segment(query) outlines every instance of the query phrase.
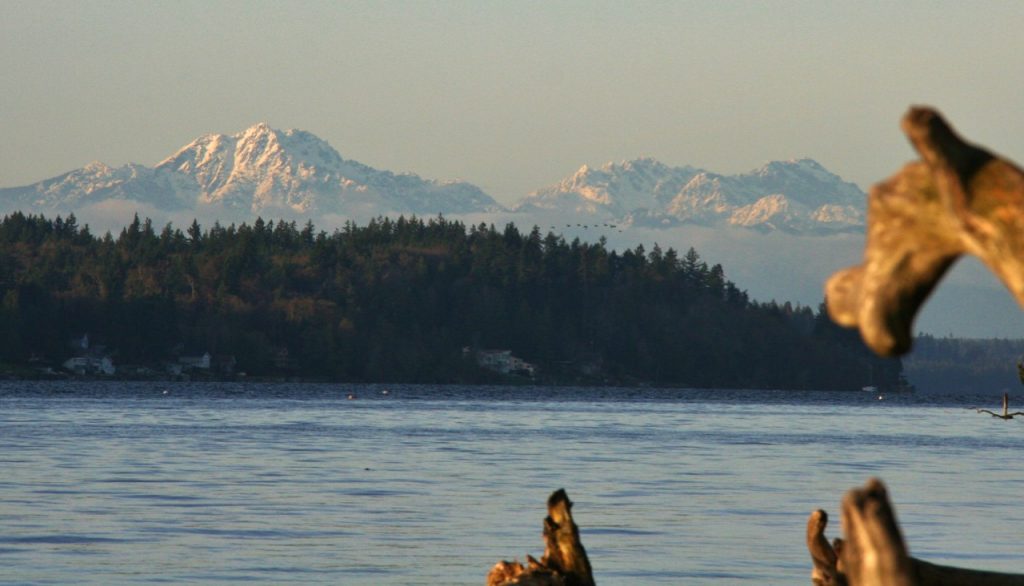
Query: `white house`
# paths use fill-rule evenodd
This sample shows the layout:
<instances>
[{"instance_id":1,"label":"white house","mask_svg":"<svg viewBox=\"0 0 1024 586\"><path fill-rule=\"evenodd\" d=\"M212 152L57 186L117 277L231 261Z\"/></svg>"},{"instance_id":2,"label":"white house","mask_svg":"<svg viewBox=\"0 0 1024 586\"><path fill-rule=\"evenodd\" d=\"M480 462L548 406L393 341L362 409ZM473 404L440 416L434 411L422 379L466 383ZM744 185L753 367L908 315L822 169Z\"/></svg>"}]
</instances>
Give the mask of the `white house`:
<instances>
[{"instance_id":1,"label":"white house","mask_svg":"<svg viewBox=\"0 0 1024 586\"><path fill-rule=\"evenodd\" d=\"M80 356L71 358L64 362L62 366L67 370L80 375L93 374L114 375L116 371L111 359L106 356L101 357L87 356Z\"/></svg>"},{"instance_id":2,"label":"white house","mask_svg":"<svg viewBox=\"0 0 1024 586\"><path fill-rule=\"evenodd\" d=\"M211 363L211 355L207 352L200 356L183 356L179 357L178 362L182 367L184 369L204 369L206 370L210 369Z\"/></svg>"}]
</instances>

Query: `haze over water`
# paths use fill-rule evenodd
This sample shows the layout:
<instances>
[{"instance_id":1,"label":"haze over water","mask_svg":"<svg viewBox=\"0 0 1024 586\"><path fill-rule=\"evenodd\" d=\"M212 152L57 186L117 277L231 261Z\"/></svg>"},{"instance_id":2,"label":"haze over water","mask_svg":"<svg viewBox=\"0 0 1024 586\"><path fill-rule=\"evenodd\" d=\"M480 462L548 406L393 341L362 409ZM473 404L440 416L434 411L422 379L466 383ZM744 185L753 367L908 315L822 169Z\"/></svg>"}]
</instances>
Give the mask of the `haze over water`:
<instances>
[{"instance_id":1,"label":"haze over water","mask_svg":"<svg viewBox=\"0 0 1024 586\"><path fill-rule=\"evenodd\" d=\"M912 553L931 561L998 570L1021 569L1019 490L1024 471L1012 464L1024 445L1024 424L993 419L966 407L998 407L999 396L890 396L880 402L874 394L646 389L571 389L245 384L65 383L5 383L0 388L0 551L1 583L169 583L480 584L495 561L542 552L540 533L547 494L566 487L599 584L796 584L809 582L810 565L803 538L807 514L821 506L837 517L841 494L874 475L887 481Z\"/></svg>"}]
</instances>

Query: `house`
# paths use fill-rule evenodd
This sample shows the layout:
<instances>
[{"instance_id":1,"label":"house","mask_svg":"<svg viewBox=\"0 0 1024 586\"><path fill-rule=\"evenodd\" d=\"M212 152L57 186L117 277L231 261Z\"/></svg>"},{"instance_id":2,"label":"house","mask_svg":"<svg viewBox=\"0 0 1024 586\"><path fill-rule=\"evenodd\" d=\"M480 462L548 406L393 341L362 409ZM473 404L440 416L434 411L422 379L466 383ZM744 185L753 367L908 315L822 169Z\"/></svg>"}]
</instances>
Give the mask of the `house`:
<instances>
[{"instance_id":1,"label":"house","mask_svg":"<svg viewBox=\"0 0 1024 586\"><path fill-rule=\"evenodd\" d=\"M109 356L96 357L98 356L77 356L67 360L61 365L66 369L78 375L94 375L98 374L107 375L113 375L117 372Z\"/></svg>"},{"instance_id":2,"label":"house","mask_svg":"<svg viewBox=\"0 0 1024 586\"><path fill-rule=\"evenodd\" d=\"M475 354L475 359L478 365L482 368L503 374L523 374L532 377L535 373L535 366L513 355L511 350L478 350Z\"/></svg>"},{"instance_id":3,"label":"house","mask_svg":"<svg viewBox=\"0 0 1024 586\"><path fill-rule=\"evenodd\" d=\"M211 356L209 352L205 352L202 356L182 356L178 358L178 363L182 368L182 370L191 370L198 369L209 370L211 366Z\"/></svg>"},{"instance_id":4,"label":"house","mask_svg":"<svg viewBox=\"0 0 1024 586\"><path fill-rule=\"evenodd\" d=\"M69 345L76 350L77 355L62 363L63 368L77 375L105 375L110 376L116 373L112 360L106 351L106 346L91 344L87 333L79 337L74 337L69 341Z\"/></svg>"}]
</instances>

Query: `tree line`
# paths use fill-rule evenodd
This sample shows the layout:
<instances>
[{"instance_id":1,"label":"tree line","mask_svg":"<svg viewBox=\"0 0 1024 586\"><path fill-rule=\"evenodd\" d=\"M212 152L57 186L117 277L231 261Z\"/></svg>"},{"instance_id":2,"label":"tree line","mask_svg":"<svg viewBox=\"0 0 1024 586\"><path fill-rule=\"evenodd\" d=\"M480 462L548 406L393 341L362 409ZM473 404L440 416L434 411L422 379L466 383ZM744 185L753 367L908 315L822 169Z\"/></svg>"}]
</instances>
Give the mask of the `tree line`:
<instances>
[{"instance_id":1,"label":"tree line","mask_svg":"<svg viewBox=\"0 0 1024 586\"><path fill-rule=\"evenodd\" d=\"M920 335L914 339L913 351L903 360L906 374L918 386L927 390L945 392L1000 391L1019 392L1024 379L1024 373L1018 366L1024 367L1024 339L968 339Z\"/></svg>"},{"instance_id":2,"label":"tree line","mask_svg":"<svg viewBox=\"0 0 1024 586\"><path fill-rule=\"evenodd\" d=\"M901 369L899 361L878 359L863 346L856 333L836 327L819 308L756 302L726 277L722 265L709 266L692 247L684 255L661 247L609 250L604 239L591 243L514 226L470 225L444 218L376 218L362 227L350 222L331 233L294 222L267 222L202 228L196 220L183 231L169 224L159 229L137 217L117 235L95 236L73 216L53 218L15 213L0 220L0 360L9 366L40 362L56 364L74 353L67 340L85 334L109 348L118 364L155 364L185 352L234 357L237 370L252 376L290 376L321 380L445 383L500 380L473 361L476 350L505 349L535 366L539 382L676 385L715 388L845 389L894 383Z\"/></svg>"}]
</instances>

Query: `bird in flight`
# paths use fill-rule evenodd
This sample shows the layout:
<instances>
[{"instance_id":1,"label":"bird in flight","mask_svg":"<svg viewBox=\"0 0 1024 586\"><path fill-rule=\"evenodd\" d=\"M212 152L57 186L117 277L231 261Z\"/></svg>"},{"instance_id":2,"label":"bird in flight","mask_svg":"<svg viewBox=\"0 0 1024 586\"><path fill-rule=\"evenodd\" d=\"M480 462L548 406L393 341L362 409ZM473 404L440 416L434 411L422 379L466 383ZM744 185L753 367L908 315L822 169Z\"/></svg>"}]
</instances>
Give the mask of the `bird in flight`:
<instances>
[{"instance_id":1,"label":"bird in flight","mask_svg":"<svg viewBox=\"0 0 1024 586\"><path fill-rule=\"evenodd\" d=\"M1004 393L1003 397L1002 412L1001 414L995 413L986 409L976 408L977 413L987 413L995 417L1005 420L1013 419L1016 415L1024 415L1024 412L1019 411L1011 413L1008 410L1008 393Z\"/></svg>"}]
</instances>

